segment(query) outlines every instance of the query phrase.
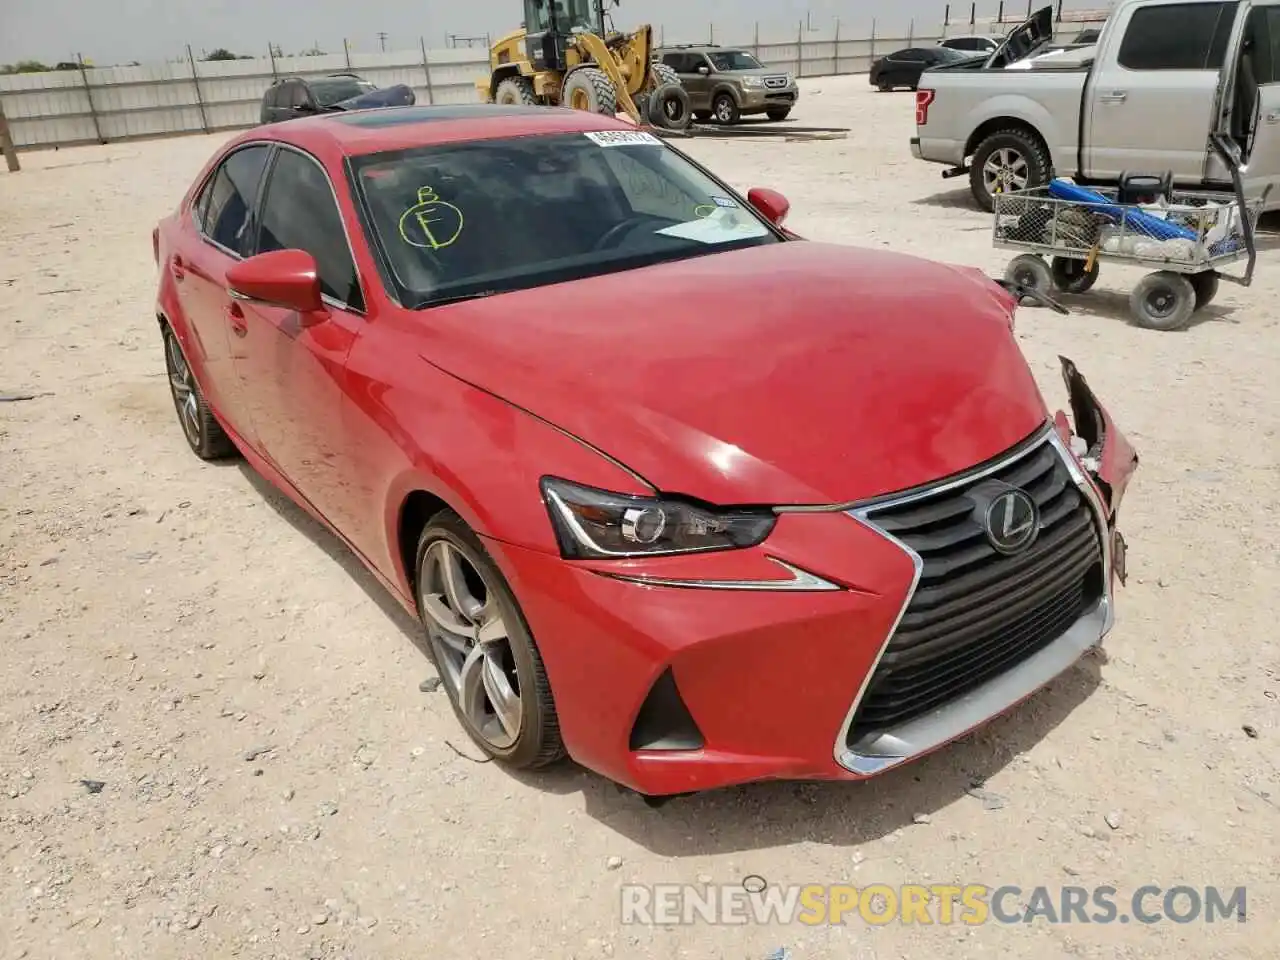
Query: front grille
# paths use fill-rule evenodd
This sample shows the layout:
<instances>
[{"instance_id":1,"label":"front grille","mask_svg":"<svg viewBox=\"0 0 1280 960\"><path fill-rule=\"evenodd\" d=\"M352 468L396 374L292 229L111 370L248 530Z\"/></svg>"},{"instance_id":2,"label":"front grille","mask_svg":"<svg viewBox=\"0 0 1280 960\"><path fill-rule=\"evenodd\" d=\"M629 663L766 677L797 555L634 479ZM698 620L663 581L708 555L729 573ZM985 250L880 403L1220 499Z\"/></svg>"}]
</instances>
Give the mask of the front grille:
<instances>
[{"instance_id":1,"label":"front grille","mask_svg":"<svg viewBox=\"0 0 1280 960\"><path fill-rule=\"evenodd\" d=\"M936 709L1017 665L1057 639L1101 598L1104 588L1102 550L1094 513L1053 444L1043 440L998 469L938 493L869 510L865 519L915 551L923 562L919 584L867 688L850 727L847 742L850 746L867 734L900 725ZM1040 508L1040 532L1030 547L1014 556L1000 553L989 543L973 497L978 486L988 487L993 479L1026 491Z\"/></svg>"},{"instance_id":2,"label":"front grille","mask_svg":"<svg viewBox=\"0 0 1280 960\"><path fill-rule=\"evenodd\" d=\"M776 89L786 87L788 83L786 76L775 76L773 77L766 77L764 81L765 86L767 87Z\"/></svg>"}]
</instances>

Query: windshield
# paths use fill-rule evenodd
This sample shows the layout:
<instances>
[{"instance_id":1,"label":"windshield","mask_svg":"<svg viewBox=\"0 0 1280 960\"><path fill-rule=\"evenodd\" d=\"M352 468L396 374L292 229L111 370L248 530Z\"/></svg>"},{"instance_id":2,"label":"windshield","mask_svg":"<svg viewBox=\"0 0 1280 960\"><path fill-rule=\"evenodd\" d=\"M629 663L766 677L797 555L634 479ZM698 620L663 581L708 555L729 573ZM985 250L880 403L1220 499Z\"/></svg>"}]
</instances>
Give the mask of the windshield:
<instances>
[{"instance_id":1,"label":"windshield","mask_svg":"<svg viewBox=\"0 0 1280 960\"><path fill-rule=\"evenodd\" d=\"M594 15L594 0L532 0L533 16L528 18L530 32L545 32L551 28L550 18L553 7L555 16L555 27L560 32L571 32L574 28L594 32L598 29Z\"/></svg>"},{"instance_id":2,"label":"windshield","mask_svg":"<svg viewBox=\"0 0 1280 960\"><path fill-rule=\"evenodd\" d=\"M412 308L448 300L533 287L733 249L782 241L759 216L732 197L731 192L651 134L631 130L535 136L420 148L354 158L351 169L371 243L382 252L401 303Z\"/></svg>"},{"instance_id":3,"label":"windshield","mask_svg":"<svg viewBox=\"0 0 1280 960\"><path fill-rule=\"evenodd\" d=\"M939 47L938 52L940 59L957 61L983 55L985 51L978 51L971 49L956 49L949 47Z\"/></svg>"},{"instance_id":4,"label":"windshield","mask_svg":"<svg viewBox=\"0 0 1280 960\"><path fill-rule=\"evenodd\" d=\"M744 51L710 52L708 56L718 72L741 70L763 69L763 65L752 55Z\"/></svg>"},{"instance_id":5,"label":"windshield","mask_svg":"<svg viewBox=\"0 0 1280 960\"><path fill-rule=\"evenodd\" d=\"M332 106L345 100L371 92L377 88L374 84L352 77L340 77L313 80L308 83L319 106L324 107Z\"/></svg>"}]
</instances>

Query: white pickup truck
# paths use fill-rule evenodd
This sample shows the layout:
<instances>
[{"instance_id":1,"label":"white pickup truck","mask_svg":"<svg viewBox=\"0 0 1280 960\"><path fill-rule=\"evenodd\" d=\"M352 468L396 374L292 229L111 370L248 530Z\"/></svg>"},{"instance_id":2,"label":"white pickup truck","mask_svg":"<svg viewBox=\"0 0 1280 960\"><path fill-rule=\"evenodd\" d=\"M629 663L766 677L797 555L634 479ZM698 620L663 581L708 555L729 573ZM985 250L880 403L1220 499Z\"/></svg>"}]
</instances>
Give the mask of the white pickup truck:
<instances>
[{"instance_id":1,"label":"white pickup truck","mask_svg":"<svg viewBox=\"0 0 1280 960\"><path fill-rule=\"evenodd\" d=\"M1071 176L1081 183L1115 184L1123 173L1172 173L1175 185L1230 190L1234 180L1224 150L1239 164L1245 195L1255 197L1280 179L1280 0L1117 0L1095 45L1039 57L1052 40L1052 8L1045 8L1013 32L991 58L932 68L923 73L916 96L917 136L910 141L913 157L947 166L944 177L968 174L973 195L985 210L993 208L992 194L1040 186L1055 176ZM1280 190L1273 190L1267 208L1280 207Z\"/></svg>"}]
</instances>

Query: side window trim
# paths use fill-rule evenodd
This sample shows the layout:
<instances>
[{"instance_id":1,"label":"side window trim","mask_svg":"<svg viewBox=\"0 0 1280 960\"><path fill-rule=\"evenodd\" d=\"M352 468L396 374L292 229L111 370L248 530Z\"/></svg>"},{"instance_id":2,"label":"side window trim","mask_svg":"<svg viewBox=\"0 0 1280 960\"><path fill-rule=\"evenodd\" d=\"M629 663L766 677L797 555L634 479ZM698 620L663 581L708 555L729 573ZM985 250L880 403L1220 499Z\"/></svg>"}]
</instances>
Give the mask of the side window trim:
<instances>
[{"instance_id":1,"label":"side window trim","mask_svg":"<svg viewBox=\"0 0 1280 960\"><path fill-rule=\"evenodd\" d=\"M254 229L254 241L256 245L256 215L257 207L263 197L269 171L274 159L274 142L265 140L253 140L241 144L224 155L220 161L215 165L207 178L202 184L195 203L192 205L193 221L199 235L203 242L238 261L246 258L240 252L229 249L209 236L202 220L194 220L194 214L202 201L231 157L247 149L266 147L268 152L259 181L257 195L254 203L248 206L247 215Z\"/></svg>"},{"instance_id":2,"label":"side window trim","mask_svg":"<svg viewBox=\"0 0 1280 960\"><path fill-rule=\"evenodd\" d=\"M347 223L342 211L333 182L323 164L312 154L291 144L278 142L265 173L255 210L253 241L251 248L256 254L260 240L261 214L269 195L279 156L286 151L295 153L316 166L320 171L327 185L342 227L343 237L364 306L358 307L344 302L337 298L322 293L322 301L345 312L366 317L369 298L367 286L359 268Z\"/></svg>"}]
</instances>

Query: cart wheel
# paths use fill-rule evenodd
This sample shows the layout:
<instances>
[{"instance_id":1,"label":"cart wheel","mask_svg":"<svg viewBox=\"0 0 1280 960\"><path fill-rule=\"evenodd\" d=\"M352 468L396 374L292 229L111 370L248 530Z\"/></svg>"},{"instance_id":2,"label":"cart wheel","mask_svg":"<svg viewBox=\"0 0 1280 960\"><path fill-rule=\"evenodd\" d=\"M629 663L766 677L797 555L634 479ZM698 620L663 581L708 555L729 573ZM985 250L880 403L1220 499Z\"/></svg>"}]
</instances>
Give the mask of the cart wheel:
<instances>
[{"instance_id":1,"label":"cart wheel","mask_svg":"<svg viewBox=\"0 0 1280 960\"><path fill-rule=\"evenodd\" d=\"M1196 292L1192 283L1186 276L1168 271L1160 271L1146 276L1135 286L1130 299L1131 311L1138 324L1149 329L1164 331L1172 331L1186 328L1196 307Z\"/></svg>"},{"instance_id":2,"label":"cart wheel","mask_svg":"<svg viewBox=\"0 0 1280 960\"><path fill-rule=\"evenodd\" d=\"M1214 300L1219 288L1219 275L1213 271L1208 271L1203 273L1192 275L1189 279L1195 291L1195 310L1199 310L1208 305Z\"/></svg>"},{"instance_id":3,"label":"cart wheel","mask_svg":"<svg viewBox=\"0 0 1280 960\"><path fill-rule=\"evenodd\" d=\"M1085 260L1063 257L1054 257L1051 264L1052 280L1057 289L1065 293L1082 294L1092 288L1098 277L1100 269L1099 264L1096 260L1087 270Z\"/></svg>"},{"instance_id":4,"label":"cart wheel","mask_svg":"<svg viewBox=\"0 0 1280 960\"><path fill-rule=\"evenodd\" d=\"M1047 294L1053 286L1053 277L1049 267L1040 255L1030 254L1022 254L1011 260L1005 272L1005 278L1008 282Z\"/></svg>"}]
</instances>

